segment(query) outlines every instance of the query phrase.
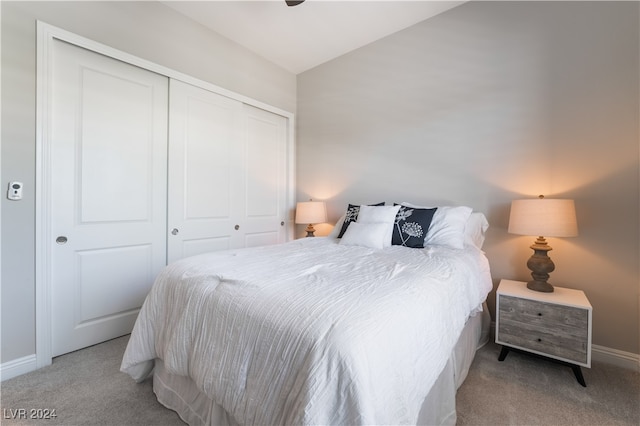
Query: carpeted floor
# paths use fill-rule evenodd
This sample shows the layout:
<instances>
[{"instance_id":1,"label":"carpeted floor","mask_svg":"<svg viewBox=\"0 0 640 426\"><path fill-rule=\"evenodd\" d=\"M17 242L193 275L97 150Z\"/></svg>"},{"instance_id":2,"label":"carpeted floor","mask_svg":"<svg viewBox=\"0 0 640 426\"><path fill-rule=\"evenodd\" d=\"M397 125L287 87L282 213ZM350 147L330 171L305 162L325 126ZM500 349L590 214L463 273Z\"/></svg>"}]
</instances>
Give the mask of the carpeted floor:
<instances>
[{"instance_id":1,"label":"carpeted floor","mask_svg":"<svg viewBox=\"0 0 640 426\"><path fill-rule=\"evenodd\" d=\"M457 393L458 425L640 425L640 374L605 364L594 363L592 369L582 369L588 388L583 388L576 381L570 368L546 360L511 352L504 362L498 362L499 347L492 342L478 351L466 381ZM150 380L138 385L125 374L119 372L120 361L128 340L127 336L56 358L51 366L4 382L0 386L1 425L185 425L174 412L165 408L156 401ZM56 417L51 419L29 419L30 414L46 414L43 410L55 410Z\"/></svg>"},{"instance_id":2,"label":"carpeted floor","mask_svg":"<svg viewBox=\"0 0 640 426\"><path fill-rule=\"evenodd\" d=\"M153 392L151 380L138 384L127 375L119 371L120 365L129 335L55 358L51 366L5 381L0 384L0 405L2 409L1 425L111 425L115 426L134 425L185 425L176 413L158 403ZM31 409L55 410L56 418L39 420L29 418ZM22 418L20 409L26 410L26 419Z\"/></svg>"},{"instance_id":3,"label":"carpeted floor","mask_svg":"<svg viewBox=\"0 0 640 426\"><path fill-rule=\"evenodd\" d=\"M582 387L576 380L571 368L542 358L511 351L503 362L497 361L501 346L491 343L478 351L467 378L457 393L457 403L458 425L640 425L640 374L626 369L602 363L592 362L592 368L582 368L587 387Z\"/></svg>"}]
</instances>

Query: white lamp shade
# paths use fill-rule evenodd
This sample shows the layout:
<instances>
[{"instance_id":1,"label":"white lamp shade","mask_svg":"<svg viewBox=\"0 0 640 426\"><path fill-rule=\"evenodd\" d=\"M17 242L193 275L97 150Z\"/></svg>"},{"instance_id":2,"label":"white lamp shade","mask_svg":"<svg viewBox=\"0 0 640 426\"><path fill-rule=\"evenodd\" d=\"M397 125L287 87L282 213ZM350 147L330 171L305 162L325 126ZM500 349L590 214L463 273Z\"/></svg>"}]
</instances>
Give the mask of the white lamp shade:
<instances>
[{"instance_id":1,"label":"white lamp shade","mask_svg":"<svg viewBox=\"0 0 640 426\"><path fill-rule=\"evenodd\" d=\"M514 200L511 205L508 232L513 234L550 237L570 237L578 235L577 224L574 201L567 199L553 199L540 198L536 199Z\"/></svg>"},{"instance_id":2,"label":"white lamp shade","mask_svg":"<svg viewBox=\"0 0 640 426\"><path fill-rule=\"evenodd\" d=\"M310 201L306 202L298 202L296 208L295 224L315 224L327 222L326 206L324 202L318 201Z\"/></svg>"}]
</instances>

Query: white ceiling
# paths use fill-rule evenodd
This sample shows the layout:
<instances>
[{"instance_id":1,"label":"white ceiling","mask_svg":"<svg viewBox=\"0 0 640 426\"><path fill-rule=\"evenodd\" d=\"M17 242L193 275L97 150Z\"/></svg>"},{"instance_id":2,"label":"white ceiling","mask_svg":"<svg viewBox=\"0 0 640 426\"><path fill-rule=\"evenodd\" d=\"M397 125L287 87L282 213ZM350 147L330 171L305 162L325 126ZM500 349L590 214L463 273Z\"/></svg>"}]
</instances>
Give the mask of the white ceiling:
<instances>
[{"instance_id":1,"label":"white ceiling","mask_svg":"<svg viewBox=\"0 0 640 426\"><path fill-rule=\"evenodd\" d=\"M232 40L265 58L292 72L297 74L412 25L465 2L450 0L439 1L431 0L391 1L369 0L308 0L294 7L288 7L284 0L229 0L193 1L183 0L179 1L164 1L163 3L193 20Z\"/></svg>"}]
</instances>

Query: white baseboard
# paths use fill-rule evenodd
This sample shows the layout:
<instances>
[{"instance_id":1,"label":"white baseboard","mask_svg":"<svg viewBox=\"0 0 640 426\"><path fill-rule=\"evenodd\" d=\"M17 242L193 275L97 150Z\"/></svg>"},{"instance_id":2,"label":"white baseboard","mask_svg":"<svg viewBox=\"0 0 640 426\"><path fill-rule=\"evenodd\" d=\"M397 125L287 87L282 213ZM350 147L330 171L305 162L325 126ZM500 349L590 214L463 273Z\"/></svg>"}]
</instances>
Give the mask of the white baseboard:
<instances>
[{"instance_id":1,"label":"white baseboard","mask_svg":"<svg viewBox=\"0 0 640 426\"><path fill-rule=\"evenodd\" d=\"M598 345L592 345L592 360L614 365L635 371L640 373L640 355L628 352L618 350Z\"/></svg>"},{"instance_id":2,"label":"white baseboard","mask_svg":"<svg viewBox=\"0 0 640 426\"><path fill-rule=\"evenodd\" d=\"M0 364L0 381L4 381L35 370L37 369L36 358L36 354L23 357Z\"/></svg>"},{"instance_id":3,"label":"white baseboard","mask_svg":"<svg viewBox=\"0 0 640 426\"><path fill-rule=\"evenodd\" d=\"M640 372L640 354L636 354L618 350L598 345L592 344L592 361L602 362L608 364L614 365L634 371ZM495 341L495 321L491 321L491 336Z\"/></svg>"}]
</instances>

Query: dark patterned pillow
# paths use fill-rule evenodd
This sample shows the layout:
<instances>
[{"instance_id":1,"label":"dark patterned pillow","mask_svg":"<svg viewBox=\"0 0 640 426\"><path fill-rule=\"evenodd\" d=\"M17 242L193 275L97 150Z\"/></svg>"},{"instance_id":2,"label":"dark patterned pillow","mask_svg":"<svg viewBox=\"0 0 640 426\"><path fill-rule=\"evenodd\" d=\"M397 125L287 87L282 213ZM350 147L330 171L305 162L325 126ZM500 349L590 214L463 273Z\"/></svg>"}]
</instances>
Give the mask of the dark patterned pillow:
<instances>
[{"instance_id":1,"label":"dark patterned pillow","mask_svg":"<svg viewBox=\"0 0 640 426\"><path fill-rule=\"evenodd\" d=\"M349 204L346 212L344 221L340 232L337 238L342 238L350 223L357 221L358 215L360 209L360 205L355 205ZM386 203L382 202L375 204L370 206L382 206Z\"/></svg>"},{"instance_id":2,"label":"dark patterned pillow","mask_svg":"<svg viewBox=\"0 0 640 426\"><path fill-rule=\"evenodd\" d=\"M426 209L401 206L396 216L392 239L392 245L400 245L413 248L423 248L425 237L437 208L432 208Z\"/></svg>"}]
</instances>

